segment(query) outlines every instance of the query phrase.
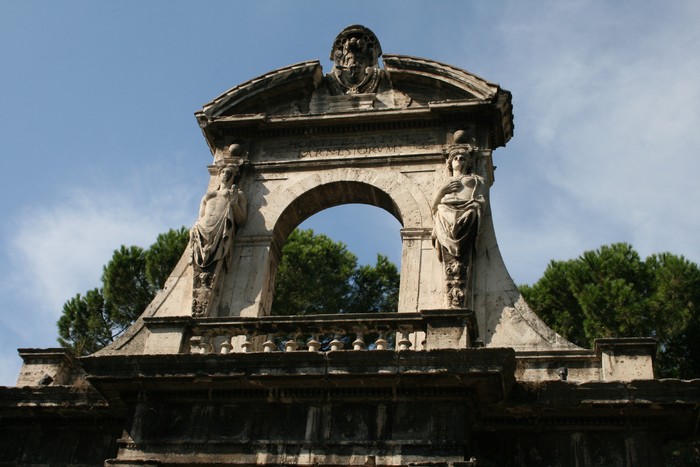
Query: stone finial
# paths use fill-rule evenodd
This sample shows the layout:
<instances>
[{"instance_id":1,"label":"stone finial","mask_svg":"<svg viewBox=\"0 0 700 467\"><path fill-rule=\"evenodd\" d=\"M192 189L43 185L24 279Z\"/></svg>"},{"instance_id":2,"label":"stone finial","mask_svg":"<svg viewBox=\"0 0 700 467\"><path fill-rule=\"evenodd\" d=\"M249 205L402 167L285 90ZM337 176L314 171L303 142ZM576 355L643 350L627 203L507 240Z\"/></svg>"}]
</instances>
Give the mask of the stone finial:
<instances>
[{"instance_id":1,"label":"stone finial","mask_svg":"<svg viewBox=\"0 0 700 467\"><path fill-rule=\"evenodd\" d=\"M240 171L240 167L247 161L247 156L245 148L243 144L237 142L226 146L220 147L216 149L215 160L214 164L209 166L209 171L211 175L218 175L220 172L223 166L235 167L234 169L236 174Z\"/></svg>"},{"instance_id":2,"label":"stone finial","mask_svg":"<svg viewBox=\"0 0 700 467\"><path fill-rule=\"evenodd\" d=\"M475 139L472 135L466 131L461 129L454 132L453 136L453 140L454 144L473 144Z\"/></svg>"}]
</instances>

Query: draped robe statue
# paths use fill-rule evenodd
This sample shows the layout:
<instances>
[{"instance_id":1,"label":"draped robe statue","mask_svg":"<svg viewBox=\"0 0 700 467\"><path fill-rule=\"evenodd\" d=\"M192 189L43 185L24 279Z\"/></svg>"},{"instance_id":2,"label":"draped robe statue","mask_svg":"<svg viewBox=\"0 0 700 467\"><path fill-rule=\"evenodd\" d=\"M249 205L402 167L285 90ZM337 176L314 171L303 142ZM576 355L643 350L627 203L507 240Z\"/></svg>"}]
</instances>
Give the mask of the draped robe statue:
<instances>
[{"instance_id":1,"label":"draped robe statue","mask_svg":"<svg viewBox=\"0 0 700 467\"><path fill-rule=\"evenodd\" d=\"M247 213L246 209L247 201L245 195L234 183L234 177L237 171L236 166L224 166L219 172L220 184L216 190L208 192L203 198L200 205L199 218L190 233L192 252L192 261L194 272L192 314L196 316L204 316L208 315L212 297L212 291L216 288L217 282L226 270L236 227L245 223Z\"/></svg>"},{"instance_id":2,"label":"draped robe statue","mask_svg":"<svg viewBox=\"0 0 700 467\"><path fill-rule=\"evenodd\" d=\"M451 151L447 161L450 180L438 189L432 204L434 227L432 235L433 243L445 271L446 281L446 295L448 306L455 308L463 308L471 306L470 297L472 288L474 255L481 223L482 212L485 200L483 195L485 180L473 172L473 160L470 147L456 147Z\"/></svg>"}]
</instances>

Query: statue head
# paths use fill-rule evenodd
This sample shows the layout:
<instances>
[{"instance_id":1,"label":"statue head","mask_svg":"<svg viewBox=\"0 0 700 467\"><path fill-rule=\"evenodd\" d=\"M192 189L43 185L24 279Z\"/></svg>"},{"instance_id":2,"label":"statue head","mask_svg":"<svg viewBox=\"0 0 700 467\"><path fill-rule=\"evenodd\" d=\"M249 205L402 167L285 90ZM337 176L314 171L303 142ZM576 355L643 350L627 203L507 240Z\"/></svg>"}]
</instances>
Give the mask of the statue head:
<instances>
[{"instance_id":1,"label":"statue head","mask_svg":"<svg viewBox=\"0 0 700 467\"><path fill-rule=\"evenodd\" d=\"M219 177L221 183L227 186L232 186L235 176L238 172L238 167L234 165L221 165L219 169Z\"/></svg>"},{"instance_id":2,"label":"statue head","mask_svg":"<svg viewBox=\"0 0 700 467\"><path fill-rule=\"evenodd\" d=\"M330 58L334 63L332 75L347 88L354 88L363 83L370 75L374 73L373 69L378 68L378 59L382 53L381 47L375 34L366 27L359 25L350 25L339 33L335 40L331 51Z\"/></svg>"},{"instance_id":3,"label":"statue head","mask_svg":"<svg viewBox=\"0 0 700 467\"><path fill-rule=\"evenodd\" d=\"M449 151L447 159L447 170L451 177L457 174L454 172L465 174L471 173L474 165L473 148L469 145L455 145Z\"/></svg>"}]
</instances>

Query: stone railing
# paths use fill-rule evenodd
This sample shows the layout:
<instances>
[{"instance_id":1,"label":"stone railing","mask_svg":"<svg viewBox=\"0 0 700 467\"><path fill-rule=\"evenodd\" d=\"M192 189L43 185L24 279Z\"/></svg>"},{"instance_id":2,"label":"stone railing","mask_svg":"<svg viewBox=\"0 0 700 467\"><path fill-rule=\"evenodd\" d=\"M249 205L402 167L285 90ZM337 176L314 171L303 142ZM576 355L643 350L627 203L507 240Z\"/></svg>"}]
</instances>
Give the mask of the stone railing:
<instances>
[{"instance_id":1,"label":"stone railing","mask_svg":"<svg viewBox=\"0 0 700 467\"><path fill-rule=\"evenodd\" d=\"M145 318L146 325L153 334L171 334L177 329L181 331L180 353L204 354L221 354L255 352L284 352L303 351L318 352L348 350L353 351L376 350L424 350L473 347L477 336L476 325L473 312L466 310L428 310L417 313L390 313L283 316L252 318L231 317L209 318L176 317L168 318Z\"/></svg>"}]
</instances>

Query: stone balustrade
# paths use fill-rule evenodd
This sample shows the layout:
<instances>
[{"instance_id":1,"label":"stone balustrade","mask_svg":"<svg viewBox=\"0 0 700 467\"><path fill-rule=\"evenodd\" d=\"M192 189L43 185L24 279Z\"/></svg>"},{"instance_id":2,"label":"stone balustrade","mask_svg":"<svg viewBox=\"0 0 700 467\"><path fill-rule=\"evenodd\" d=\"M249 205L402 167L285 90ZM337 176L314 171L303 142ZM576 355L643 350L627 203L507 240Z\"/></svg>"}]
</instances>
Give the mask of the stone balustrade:
<instances>
[{"instance_id":1,"label":"stone balustrade","mask_svg":"<svg viewBox=\"0 0 700 467\"><path fill-rule=\"evenodd\" d=\"M154 335L167 331L171 336L174 329L181 329L180 353L203 354L222 354L256 352L308 352L387 350L401 351L410 350L427 350L451 348L465 348L475 346L477 328L473 312L463 309L453 310L427 310L416 313L384 313L283 316L252 318L230 317L201 318L187 317L157 318L144 318L146 324Z\"/></svg>"}]
</instances>

